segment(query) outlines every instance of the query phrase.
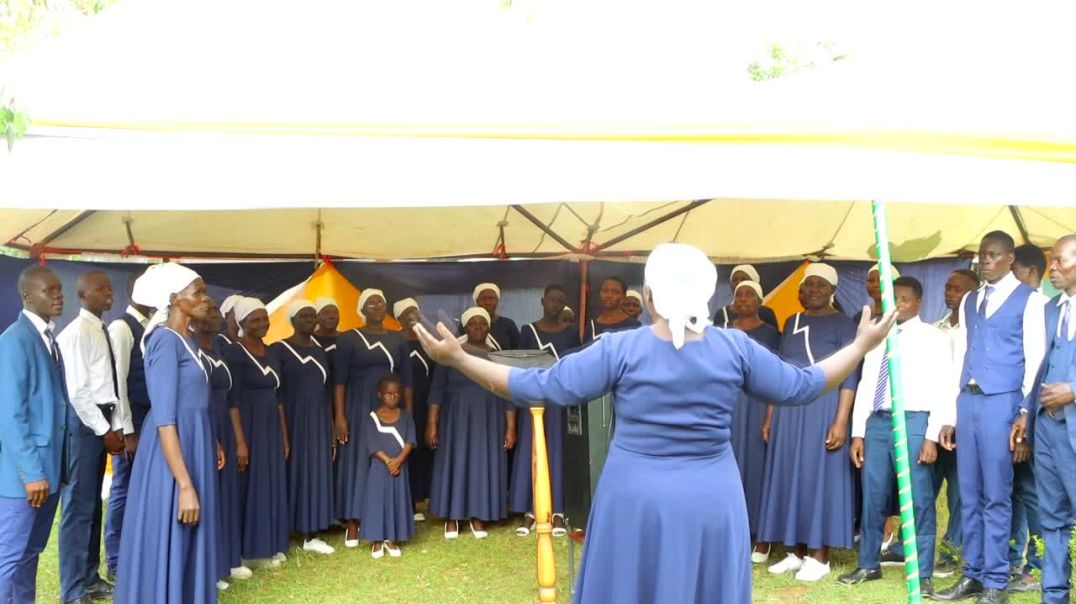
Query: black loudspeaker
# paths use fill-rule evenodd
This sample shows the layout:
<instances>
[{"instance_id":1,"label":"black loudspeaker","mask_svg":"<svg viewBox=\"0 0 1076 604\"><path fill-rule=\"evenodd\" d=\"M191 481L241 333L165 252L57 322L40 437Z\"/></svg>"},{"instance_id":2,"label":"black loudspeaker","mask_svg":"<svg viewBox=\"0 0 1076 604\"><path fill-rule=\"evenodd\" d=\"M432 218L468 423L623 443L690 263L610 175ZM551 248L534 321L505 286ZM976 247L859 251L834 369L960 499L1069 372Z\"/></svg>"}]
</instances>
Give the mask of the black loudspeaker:
<instances>
[{"instance_id":1,"label":"black loudspeaker","mask_svg":"<svg viewBox=\"0 0 1076 604\"><path fill-rule=\"evenodd\" d=\"M584 405L566 408L566 434L564 446L564 488L566 521L572 529L582 529L586 527L592 502L602 468L605 462L614 427L613 395L609 393Z\"/></svg>"}]
</instances>

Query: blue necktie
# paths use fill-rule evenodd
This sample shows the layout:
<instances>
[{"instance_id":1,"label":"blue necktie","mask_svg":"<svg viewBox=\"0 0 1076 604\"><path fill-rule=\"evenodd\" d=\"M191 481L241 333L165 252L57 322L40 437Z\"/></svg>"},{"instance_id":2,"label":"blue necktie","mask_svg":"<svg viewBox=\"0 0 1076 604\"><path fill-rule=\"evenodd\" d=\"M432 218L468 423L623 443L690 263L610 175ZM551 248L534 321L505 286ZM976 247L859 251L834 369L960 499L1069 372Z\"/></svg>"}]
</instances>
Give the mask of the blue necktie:
<instances>
[{"instance_id":1,"label":"blue necktie","mask_svg":"<svg viewBox=\"0 0 1076 604\"><path fill-rule=\"evenodd\" d=\"M990 296L993 292L995 288L991 285L987 285L985 288L983 297L979 305L977 314L980 319L985 319L987 305Z\"/></svg>"},{"instance_id":2,"label":"blue necktie","mask_svg":"<svg viewBox=\"0 0 1076 604\"><path fill-rule=\"evenodd\" d=\"M62 366L61 358L57 343L51 328L46 328L45 334L49 342L50 353L57 366Z\"/></svg>"},{"instance_id":3,"label":"blue necktie","mask_svg":"<svg viewBox=\"0 0 1076 604\"><path fill-rule=\"evenodd\" d=\"M1061 318L1059 327L1060 331L1060 338L1065 341L1071 341L1072 339L1070 332L1071 311L1070 311L1072 299L1065 301L1061 306Z\"/></svg>"},{"instance_id":4,"label":"blue necktie","mask_svg":"<svg viewBox=\"0 0 1076 604\"><path fill-rule=\"evenodd\" d=\"M877 412L881 410L884 404L886 393L888 386L889 371L888 362L888 350L885 350L882 357L873 405L873 412Z\"/></svg>"}]
</instances>

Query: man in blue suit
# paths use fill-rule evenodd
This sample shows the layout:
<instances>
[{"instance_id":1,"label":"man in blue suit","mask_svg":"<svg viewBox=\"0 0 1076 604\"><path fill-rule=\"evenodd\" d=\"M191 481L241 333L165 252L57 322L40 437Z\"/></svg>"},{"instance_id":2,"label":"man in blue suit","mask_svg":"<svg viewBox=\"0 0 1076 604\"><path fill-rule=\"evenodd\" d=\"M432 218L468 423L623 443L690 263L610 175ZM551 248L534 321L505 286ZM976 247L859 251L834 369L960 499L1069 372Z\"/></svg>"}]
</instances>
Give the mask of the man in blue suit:
<instances>
[{"instance_id":1,"label":"man in blue suit","mask_svg":"<svg viewBox=\"0 0 1076 604\"><path fill-rule=\"evenodd\" d=\"M1049 604L1069 603L1071 565L1069 547L1076 505L1076 409L1073 392L1076 387L1076 234L1070 234L1058 240L1053 249L1049 273L1052 284L1062 292L1047 303L1045 318L1047 344L1047 355L1040 374L1039 385L1032 392L1027 403L1032 410L1031 417L1035 427L1034 452L1036 463L1036 479L1045 552L1042 587L1042 602ZM1014 429L1013 439L1021 437L1018 430Z\"/></svg>"},{"instance_id":2,"label":"man in blue suit","mask_svg":"<svg viewBox=\"0 0 1076 604\"><path fill-rule=\"evenodd\" d=\"M56 343L52 319L62 314L63 302L60 279L48 268L32 266L20 273L17 288L24 307L19 317L0 337L0 490L0 603L34 603L38 556L46 547L56 510L65 464L67 398L61 357Z\"/></svg>"}]
</instances>

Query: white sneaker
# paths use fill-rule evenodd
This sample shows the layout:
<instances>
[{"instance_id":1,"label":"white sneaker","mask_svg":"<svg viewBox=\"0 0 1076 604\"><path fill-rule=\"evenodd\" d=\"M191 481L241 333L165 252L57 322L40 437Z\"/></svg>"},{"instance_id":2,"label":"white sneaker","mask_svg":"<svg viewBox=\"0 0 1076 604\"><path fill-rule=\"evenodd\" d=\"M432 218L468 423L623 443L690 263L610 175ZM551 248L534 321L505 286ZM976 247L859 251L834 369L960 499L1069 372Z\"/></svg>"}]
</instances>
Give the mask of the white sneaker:
<instances>
[{"instance_id":1,"label":"white sneaker","mask_svg":"<svg viewBox=\"0 0 1076 604\"><path fill-rule=\"evenodd\" d=\"M750 560L752 564L760 564L764 563L768 560L770 555L769 551L765 552L752 551Z\"/></svg>"},{"instance_id":2,"label":"white sneaker","mask_svg":"<svg viewBox=\"0 0 1076 604\"><path fill-rule=\"evenodd\" d=\"M218 580L216 584L218 591L223 591L227 590L230 586L227 582L222 580Z\"/></svg>"},{"instance_id":3,"label":"white sneaker","mask_svg":"<svg viewBox=\"0 0 1076 604\"><path fill-rule=\"evenodd\" d=\"M830 574L830 565L827 563L824 564L809 556L804 558L802 566L795 576L796 581L811 582L815 582Z\"/></svg>"},{"instance_id":4,"label":"white sneaker","mask_svg":"<svg viewBox=\"0 0 1076 604\"><path fill-rule=\"evenodd\" d=\"M789 553L784 560L768 567L768 572L772 574L778 575L794 571L798 571L803 567L804 561L793 553Z\"/></svg>"},{"instance_id":5,"label":"white sneaker","mask_svg":"<svg viewBox=\"0 0 1076 604\"><path fill-rule=\"evenodd\" d=\"M422 513L420 512L416 512L413 516L413 520L416 522L421 522L426 520L426 516Z\"/></svg>"},{"instance_id":6,"label":"white sneaker","mask_svg":"<svg viewBox=\"0 0 1076 604\"><path fill-rule=\"evenodd\" d=\"M315 538L303 542L303 548L304 551L312 552L320 554L329 555L335 553L335 549L320 539Z\"/></svg>"},{"instance_id":7,"label":"white sneaker","mask_svg":"<svg viewBox=\"0 0 1076 604\"><path fill-rule=\"evenodd\" d=\"M230 578L237 580L244 580L249 579L254 575L251 569L245 566L240 566L235 568L230 569Z\"/></svg>"}]
</instances>

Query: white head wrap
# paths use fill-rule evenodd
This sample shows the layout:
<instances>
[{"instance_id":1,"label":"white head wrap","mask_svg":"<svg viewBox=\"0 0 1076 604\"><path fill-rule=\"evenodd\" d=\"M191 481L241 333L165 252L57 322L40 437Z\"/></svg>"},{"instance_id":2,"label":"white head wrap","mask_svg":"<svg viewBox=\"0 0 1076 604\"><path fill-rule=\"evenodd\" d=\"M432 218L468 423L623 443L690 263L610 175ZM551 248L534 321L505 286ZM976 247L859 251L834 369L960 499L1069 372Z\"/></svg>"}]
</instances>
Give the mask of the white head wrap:
<instances>
[{"instance_id":1,"label":"white head wrap","mask_svg":"<svg viewBox=\"0 0 1076 604\"><path fill-rule=\"evenodd\" d=\"M764 299L762 287L756 282L750 280L746 280L741 282L737 285L736 290L737 291L742 288L746 287L752 289L758 296L760 300Z\"/></svg>"},{"instance_id":2,"label":"white head wrap","mask_svg":"<svg viewBox=\"0 0 1076 604\"><path fill-rule=\"evenodd\" d=\"M307 299L300 299L292 302L288 308L288 316L289 320L294 318L300 311L307 308L316 309L315 305Z\"/></svg>"},{"instance_id":3,"label":"white head wrap","mask_svg":"<svg viewBox=\"0 0 1076 604\"><path fill-rule=\"evenodd\" d=\"M323 309L329 306L335 306L339 309L337 303L334 299L327 297L318 297L314 302L314 307L316 312L320 313L322 309Z\"/></svg>"},{"instance_id":4,"label":"white head wrap","mask_svg":"<svg viewBox=\"0 0 1076 604\"><path fill-rule=\"evenodd\" d=\"M266 308L259 299L251 297L242 297L235 305L234 312L236 323L239 324L256 310L265 310ZM241 324L238 333L238 337L244 337L244 331Z\"/></svg>"},{"instance_id":5,"label":"white head wrap","mask_svg":"<svg viewBox=\"0 0 1076 604\"><path fill-rule=\"evenodd\" d=\"M136 279L133 288L131 299L134 303L146 306L152 306L150 303L153 297L152 284L153 277L149 273L149 268L154 268L151 266Z\"/></svg>"},{"instance_id":6,"label":"white head wrap","mask_svg":"<svg viewBox=\"0 0 1076 604\"><path fill-rule=\"evenodd\" d=\"M836 269L830 265L823 263L811 263L806 269L800 283L802 284L808 278L812 276L817 276L830 283L835 289L838 284L838 275Z\"/></svg>"},{"instance_id":7,"label":"white head wrap","mask_svg":"<svg viewBox=\"0 0 1076 604\"><path fill-rule=\"evenodd\" d=\"M236 303L244 297L240 294L232 294L225 298L219 308L222 316L224 316L235 308Z\"/></svg>"},{"instance_id":8,"label":"white head wrap","mask_svg":"<svg viewBox=\"0 0 1076 604\"><path fill-rule=\"evenodd\" d=\"M474 288L472 297L475 303L476 303L481 292L487 290L492 290L497 295L498 299L501 297L501 293L500 289L495 283L481 283Z\"/></svg>"},{"instance_id":9,"label":"white head wrap","mask_svg":"<svg viewBox=\"0 0 1076 604\"><path fill-rule=\"evenodd\" d=\"M381 290L373 288L367 288L362 291L359 298L357 306L357 312L361 318L365 321L366 317L363 311L363 308L368 300L377 295L387 302L383 292Z\"/></svg>"},{"instance_id":10,"label":"white head wrap","mask_svg":"<svg viewBox=\"0 0 1076 604\"><path fill-rule=\"evenodd\" d=\"M742 265L738 265L734 267L729 274L730 278L737 272L742 272L748 275L748 280L752 281L756 283L761 283L760 277L758 272L752 265L744 264Z\"/></svg>"},{"instance_id":11,"label":"white head wrap","mask_svg":"<svg viewBox=\"0 0 1076 604\"><path fill-rule=\"evenodd\" d=\"M709 323L708 303L716 288L717 273L715 267L700 249L686 244L670 243L657 246L648 257L644 270L645 280L652 293L652 299L656 312L668 321L675 349L680 349L684 344L686 328L701 334Z\"/></svg>"},{"instance_id":12,"label":"white head wrap","mask_svg":"<svg viewBox=\"0 0 1076 604\"><path fill-rule=\"evenodd\" d=\"M463 312L461 316L461 325L465 327L473 317L479 316L485 319L488 325L490 322L490 318L488 313L484 308L478 307L472 307Z\"/></svg>"},{"instance_id":13,"label":"white head wrap","mask_svg":"<svg viewBox=\"0 0 1076 604\"><path fill-rule=\"evenodd\" d=\"M565 306L563 311L562 312L566 311L574 316L574 310L569 306Z\"/></svg>"},{"instance_id":14,"label":"white head wrap","mask_svg":"<svg viewBox=\"0 0 1076 604\"><path fill-rule=\"evenodd\" d=\"M895 266L891 266L891 271L893 279L900 278L900 273ZM876 263L868 272L868 277L871 273L880 272L880 267Z\"/></svg>"},{"instance_id":15,"label":"white head wrap","mask_svg":"<svg viewBox=\"0 0 1076 604\"><path fill-rule=\"evenodd\" d=\"M625 294L625 298L631 297L637 299L642 305L643 300L642 295L638 291L629 289Z\"/></svg>"},{"instance_id":16,"label":"white head wrap","mask_svg":"<svg viewBox=\"0 0 1076 604\"><path fill-rule=\"evenodd\" d=\"M148 337L153 330L167 321L172 295L181 292L195 280L200 277L196 272L180 264L168 262L152 266L136 281L135 288L141 296L135 302L158 309L148 323L140 345L144 353ZM142 282L141 288L138 282Z\"/></svg>"},{"instance_id":17,"label":"white head wrap","mask_svg":"<svg viewBox=\"0 0 1076 604\"><path fill-rule=\"evenodd\" d=\"M393 306L393 314L396 319L400 319L401 315L410 308L419 309L419 303L413 298L406 298L396 302Z\"/></svg>"}]
</instances>

